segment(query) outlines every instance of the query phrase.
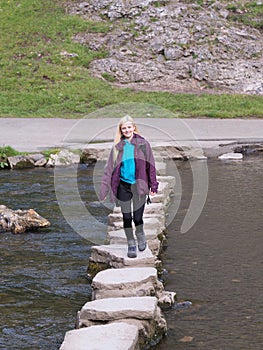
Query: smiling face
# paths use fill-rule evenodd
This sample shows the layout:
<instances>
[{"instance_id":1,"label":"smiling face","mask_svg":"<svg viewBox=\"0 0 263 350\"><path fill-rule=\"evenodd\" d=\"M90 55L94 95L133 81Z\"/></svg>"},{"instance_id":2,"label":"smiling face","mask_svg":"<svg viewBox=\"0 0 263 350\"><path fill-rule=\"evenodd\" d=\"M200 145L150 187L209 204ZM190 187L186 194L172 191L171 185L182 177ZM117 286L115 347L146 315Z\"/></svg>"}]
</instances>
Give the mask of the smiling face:
<instances>
[{"instance_id":1,"label":"smiling face","mask_svg":"<svg viewBox=\"0 0 263 350\"><path fill-rule=\"evenodd\" d=\"M124 137L129 140L131 140L133 136L135 128L135 127L132 122L127 122L123 124L120 127L121 132Z\"/></svg>"}]
</instances>

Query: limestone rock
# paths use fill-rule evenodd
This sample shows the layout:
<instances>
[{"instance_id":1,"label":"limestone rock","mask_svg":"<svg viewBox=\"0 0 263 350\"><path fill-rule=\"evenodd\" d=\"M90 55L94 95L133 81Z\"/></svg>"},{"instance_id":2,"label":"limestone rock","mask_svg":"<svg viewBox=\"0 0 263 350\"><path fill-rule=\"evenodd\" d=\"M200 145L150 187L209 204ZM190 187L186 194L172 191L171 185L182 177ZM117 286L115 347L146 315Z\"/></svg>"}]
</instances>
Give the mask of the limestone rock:
<instances>
[{"instance_id":1,"label":"limestone rock","mask_svg":"<svg viewBox=\"0 0 263 350\"><path fill-rule=\"evenodd\" d=\"M149 229L151 230L145 228L145 233L148 246L153 255L157 256L160 252L161 248L161 242L158 238L158 235L160 235L162 231L157 231L157 228L153 229ZM123 244L123 245L127 244L127 239L125 235L124 229L118 229L120 230L109 231L108 234L108 238L110 245L119 244Z\"/></svg>"},{"instance_id":2,"label":"limestone rock","mask_svg":"<svg viewBox=\"0 0 263 350\"><path fill-rule=\"evenodd\" d=\"M113 214L112 212L108 217L109 230L107 231L119 230L123 228L123 222L122 215L117 213ZM155 229L158 233L157 234L161 233L163 229L162 228L161 224L158 218L152 217L144 217L144 228L147 230Z\"/></svg>"},{"instance_id":3,"label":"limestone rock","mask_svg":"<svg viewBox=\"0 0 263 350\"><path fill-rule=\"evenodd\" d=\"M74 164L78 164L80 161L80 156L77 154L67 150L62 150L59 153L55 154L51 154L46 166L50 167L59 166L68 166Z\"/></svg>"},{"instance_id":4,"label":"limestone rock","mask_svg":"<svg viewBox=\"0 0 263 350\"><path fill-rule=\"evenodd\" d=\"M224 160L242 160L243 158L243 154L239 153L227 153L225 154L224 154L218 157L219 159Z\"/></svg>"},{"instance_id":5,"label":"limestone rock","mask_svg":"<svg viewBox=\"0 0 263 350\"><path fill-rule=\"evenodd\" d=\"M34 166L37 167L42 167L46 165L47 161L46 157L42 154L40 153L36 153L38 154L32 154L28 156L34 163Z\"/></svg>"},{"instance_id":6,"label":"limestone rock","mask_svg":"<svg viewBox=\"0 0 263 350\"><path fill-rule=\"evenodd\" d=\"M103 161L107 160L112 144L112 143L109 145L108 146L104 143L103 147L100 147L102 146L98 144L98 146L94 147L94 145L90 145L86 147L86 148L82 150L81 161L83 163L91 163L99 161Z\"/></svg>"},{"instance_id":7,"label":"limestone rock","mask_svg":"<svg viewBox=\"0 0 263 350\"><path fill-rule=\"evenodd\" d=\"M120 230L109 231L108 234L110 240L114 240L119 243L121 244L125 244L127 243L127 239L125 234L124 229L118 229ZM158 234L162 233L159 231L157 231L157 228L153 229L147 229L145 228L144 230L146 238L147 241L151 239L153 239L157 238ZM134 235L135 237L135 234Z\"/></svg>"},{"instance_id":8,"label":"limestone rock","mask_svg":"<svg viewBox=\"0 0 263 350\"><path fill-rule=\"evenodd\" d=\"M91 251L91 255L89 259L89 263L90 261L92 266L93 264L109 267L117 268L128 267L136 267L140 266L149 267L154 267L155 263L155 258L149 248L142 252L138 252L137 258L127 258L127 245L122 245L112 244L109 245L92 246Z\"/></svg>"},{"instance_id":9,"label":"limestone rock","mask_svg":"<svg viewBox=\"0 0 263 350\"><path fill-rule=\"evenodd\" d=\"M35 163L43 159L45 159L45 156L43 154L39 153L34 153L36 154L32 154L28 155L28 159L29 158Z\"/></svg>"},{"instance_id":10,"label":"limestone rock","mask_svg":"<svg viewBox=\"0 0 263 350\"><path fill-rule=\"evenodd\" d=\"M161 233L165 228L165 217L160 213L153 213L155 214L149 213L144 213L143 218L145 225L146 228L151 229L152 227L156 227ZM122 215L120 211L114 208L114 212L108 215L108 219L109 231L118 230L122 228L123 228ZM150 220L154 220L149 225L149 227L147 223L152 221ZM156 226L152 226L156 224Z\"/></svg>"},{"instance_id":11,"label":"limestone rock","mask_svg":"<svg viewBox=\"0 0 263 350\"><path fill-rule=\"evenodd\" d=\"M44 228L50 226L50 222L46 219L40 216L37 212L32 209L26 210L14 210L10 209L3 205L0 205L0 231L8 231L16 234L20 233L24 233L25 231L38 229L39 228Z\"/></svg>"},{"instance_id":12,"label":"limestone rock","mask_svg":"<svg viewBox=\"0 0 263 350\"><path fill-rule=\"evenodd\" d=\"M126 323L121 322L104 325L98 325L74 330L68 331L65 336L63 343L61 345L60 350L97 350L99 345L99 350L120 349L138 350L137 346L138 340L138 327L135 325L130 325ZM110 345L108 344L110 339Z\"/></svg>"},{"instance_id":13,"label":"limestone rock","mask_svg":"<svg viewBox=\"0 0 263 350\"><path fill-rule=\"evenodd\" d=\"M105 270L98 273L94 278L92 282L93 295L93 299L100 299L114 297L156 296L157 297L163 293L164 289L163 284L158 280L157 271L155 268L147 267L140 267L136 268L132 268L110 269Z\"/></svg>"},{"instance_id":14,"label":"limestone rock","mask_svg":"<svg viewBox=\"0 0 263 350\"><path fill-rule=\"evenodd\" d=\"M30 168L34 168L35 165L34 162L31 158L27 156L18 155L16 156L8 157L8 162L11 169L19 169Z\"/></svg>"},{"instance_id":15,"label":"limestone rock","mask_svg":"<svg viewBox=\"0 0 263 350\"><path fill-rule=\"evenodd\" d=\"M165 175L167 176L157 176L157 181L161 183L162 182L167 182L170 190L173 191L175 184L175 177L173 176L169 176Z\"/></svg>"},{"instance_id":16,"label":"limestone rock","mask_svg":"<svg viewBox=\"0 0 263 350\"><path fill-rule=\"evenodd\" d=\"M214 89L224 92L263 94L263 68L262 64L263 44L261 32L251 26L233 22L230 14L237 14L228 8L228 2L208 2L204 3L176 1L133 1L107 0L87 2L80 1L66 1L66 8L68 13L77 14L87 19L101 21L108 17L111 21L111 30L107 33L102 35L87 33L77 34L74 39L89 48L98 50L102 48L109 53L107 57L95 60L90 64L90 71L94 76L102 78L105 72L115 78L115 85L147 90L163 90L173 92L201 92L205 89L210 91Z\"/></svg>"},{"instance_id":17,"label":"limestone rock","mask_svg":"<svg viewBox=\"0 0 263 350\"><path fill-rule=\"evenodd\" d=\"M259 144L248 144L240 145L234 148L235 153L240 153L244 155L263 155L263 144L257 143Z\"/></svg>"},{"instance_id":18,"label":"limestone rock","mask_svg":"<svg viewBox=\"0 0 263 350\"><path fill-rule=\"evenodd\" d=\"M43 167L47 164L47 160L44 156L44 158L42 158L35 162L35 167Z\"/></svg>"},{"instance_id":19,"label":"limestone rock","mask_svg":"<svg viewBox=\"0 0 263 350\"><path fill-rule=\"evenodd\" d=\"M124 319L129 318L133 318L143 320L153 319L155 317L157 310L157 302L158 302L156 297L147 297L138 297L116 298L110 298L94 300L86 303L82 308L79 315L81 322L84 320L99 321L110 321Z\"/></svg>"},{"instance_id":20,"label":"limestone rock","mask_svg":"<svg viewBox=\"0 0 263 350\"><path fill-rule=\"evenodd\" d=\"M163 162L159 162L155 161L156 173L159 175L165 175L166 171L166 164Z\"/></svg>"}]
</instances>

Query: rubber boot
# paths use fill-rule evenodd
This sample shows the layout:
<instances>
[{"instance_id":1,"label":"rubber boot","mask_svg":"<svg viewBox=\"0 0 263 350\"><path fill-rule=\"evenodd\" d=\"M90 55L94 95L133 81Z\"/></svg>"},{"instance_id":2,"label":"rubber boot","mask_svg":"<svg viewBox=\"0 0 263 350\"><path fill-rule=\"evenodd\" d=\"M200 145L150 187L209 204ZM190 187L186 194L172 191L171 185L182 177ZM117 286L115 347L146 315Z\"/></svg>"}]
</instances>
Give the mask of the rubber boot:
<instances>
[{"instance_id":1,"label":"rubber boot","mask_svg":"<svg viewBox=\"0 0 263 350\"><path fill-rule=\"evenodd\" d=\"M128 245L128 249L127 256L130 258L135 258L137 257L136 244L133 233L133 229L131 228L124 228L125 233L127 240Z\"/></svg>"},{"instance_id":2,"label":"rubber boot","mask_svg":"<svg viewBox=\"0 0 263 350\"><path fill-rule=\"evenodd\" d=\"M145 235L143 228L143 225L140 225L136 227L136 231L135 232L137 239L138 247L139 251L144 251L146 249L147 245L147 243Z\"/></svg>"}]
</instances>

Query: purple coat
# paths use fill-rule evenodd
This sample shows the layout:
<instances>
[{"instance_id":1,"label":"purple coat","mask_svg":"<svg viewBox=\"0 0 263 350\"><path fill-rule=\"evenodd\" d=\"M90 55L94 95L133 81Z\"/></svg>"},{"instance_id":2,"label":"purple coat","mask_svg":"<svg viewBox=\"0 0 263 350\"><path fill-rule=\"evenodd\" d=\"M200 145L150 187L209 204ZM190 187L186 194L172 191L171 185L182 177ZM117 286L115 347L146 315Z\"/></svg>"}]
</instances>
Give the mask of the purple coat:
<instances>
[{"instance_id":1,"label":"purple coat","mask_svg":"<svg viewBox=\"0 0 263 350\"><path fill-rule=\"evenodd\" d=\"M148 141L138 134L134 134L131 143L135 146L134 150L136 183L137 189L139 195L147 195L151 191L157 194L158 188L158 183L156 177L156 172L155 163L151 147ZM114 202L117 195L117 192L120 181L120 172L125 141L122 139L118 144L112 147L104 172L101 183L100 194L100 200L104 200L110 191L110 199Z\"/></svg>"}]
</instances>

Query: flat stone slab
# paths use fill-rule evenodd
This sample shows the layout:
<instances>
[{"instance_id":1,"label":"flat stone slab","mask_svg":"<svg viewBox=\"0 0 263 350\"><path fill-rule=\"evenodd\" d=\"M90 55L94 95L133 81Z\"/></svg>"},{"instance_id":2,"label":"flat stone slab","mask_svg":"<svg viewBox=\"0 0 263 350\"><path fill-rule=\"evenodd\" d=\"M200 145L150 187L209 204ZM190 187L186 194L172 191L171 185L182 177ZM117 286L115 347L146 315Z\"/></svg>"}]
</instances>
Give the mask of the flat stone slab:
<instances>
[{"instance_id":1,"label":"flat stone slab","mask_svg":"<svg viewBox=\"0 0 263 350\"><path fill-rule=\"evenodd\" d=\"M159 175L164 175L166 172L166 163L164 162L155 161L156 174L157 173Z\"/></svg>"},{"instance_id":2,"label":"flat stone slab","mask_svg":"<svg viewBox=\"0 0 263 350\"><path fill-rule=\"evenodd\" d=\"M242 160L243 158L243 154L239 153L227 153L225 154L224 154L218 157L219 159L224 160Z\"/></svg>"},{"instance_id":3,"label":"flat stone slab","mask_svg":"<svg viewBox=\"0 0 263 350\"><path fill-rule=\"evenodd\" d=\"M112 298L121 297L150 296L154 296L158 297L163 290L164 290L163 285L158 279L157 272L156 268L148 267L139 267L135 268L108 269L100 272L94 277L92 282L93 294L93 299Z\"/></svg>"},{"instance_id":4,"label":"flat stone slab","mask_svg":"<svg viewBox=\"0 0 263 350\"><path fill-rule=\"evenodd\" d=\"M119 229L123 227L122 219L122 215L120 211L119 212L115 211L114 213L110 213L108 216L108 223L109 227L116 227L116 229ZM146 223L149 218L149 220L153 219L158 220L162 232L165 228L165 217L162 213L156 214L158 213L144 213L143 218L144 222Z\"/></svg>"},{"instance_id":5,"label":"flat stone slab","mask_svg":"<svg viewBox=\"0 0 263 350\"><path fill-rule=\"evenodd\" d=\"M110 241L110 242L114 241L115 243L126 244L127 244L127 240L124 229L121 229L117 230L109 231L108 234ZM144 229L146 240L152 240L157 238L158 234L160 234L162 231L159 229L155 228L153 229ZM135 239L136 239L136 235L134 234Z\"/></svg>"},{"instance_id":6,"label":"flat stone slab","mask_svg":"<svg viewBox=\"0 0 263 350\"><path fill-rule=\"evenodd\" d=\"M137 348L138 338L138 327L130 324L118 322L119 323L115 323L103 325L99 325L73 330L66 332L64 340L61 345L60 350L108 350L112 349L117 350L134 350Z\"/></svg>"},{"instance_id":7,"label":"flat stone slab","mask_svg":"<svg viewBox=\"0 0 263 350\"><path fill-rule=\"evenodd\" d=\"M140 267L136 268L130 268L112 269L108 269L100 272L93 278L92 285L95 286L102 287L111 285L114 286L120 286L124 284L131 283L136 283L145 281L151 279L157 279L157 270L152 267Z\"/></svg>"},{"instance_id":8,"label":"flat stone slab","mask_svg":"<svg viewBox=\"0 0 263 350\"><path fill-rule=\"evenodd\" d=\"M110 245L91 246L91 252L90 261L97 263L101 263L106 264L111 267L117 268L128 267L128 266L133 267L155 267L155 260L154 256L148 246L145 251L141 252L137 251L137 258L127 258L127 245L121 244L112 244Z\"/></svg>"},{"instance_id":9,"label":"flat stone slab","mask_svg":"<svg viewBox=\"0 0 263 350\"><path fill-rule=\"evenodd\" d=\"M157 310L157 305L158 301L156 297L144 296L145 297L110 298L94 300L86 303L79 312L79 318L81 323L83 320L98 321L111 321L132 318L143 320L153 319L155 317Z\"/></svg>"},{"instance_id":10,"label":"flat stone slab","mask_svg":"<svg viewBox=\"0 0 263 350\"><path fill-rule=\"evenodd\" d=\"M144 213L147 214L151 213L152 214L160 214L164 215L164 207L163 203L152 203L149 205L145 205L145 208ZM114 213L121 213L121 208L119 207L114 207L113 212Z\"/></svg>"},{"instance_id":11,"label":"flat stone slab","mask_svg":"<svg viewBox=\"0 0 263 350\"><path fill-rule=\"evenodd\" d=\"M159 183L166 182L169 184L169 188L172 190L173 190L176 183L176 180L174 176L158 176L157 174L157 180Z\"/></svg>"},{"instance_id":12,"label":"flat stone slab","mask_svg":"<svg viewBox=\"0 0 263 350\"><path fill-rule=\"evenodd\" d=\"M144 213L147 214L158 214L165 215L164 208L164 204L162 203L151 203L150 205L146 205L145 208Z\"/></svg>"},{"instance_id":13,"label":"flat stone slab","mask_svg":"<svg viewBox=\"0 0 263 350\"><path fill-rule=\"evenodd\" d=\"M171 191L171 189L168 181L163 181L163 179L160 183L159 181L158 190L158 194L161 194L165 196L169 196L169 194Z\"/></svg>"},{"instance_id":14,"label":"flat stone slab","mask_svg":"<svg viewBox=\"0 0 263 350\"><path fill-rule=\"evenodd\" d=\"M144 228L145 230L149 230L153 229L157 230L158 234L162 232L163 231L162 226L161 220L158 219L160 218L149 217L145 217L143 218L144 224ZM109 214L110 218L109 222L111 223L110 230L111 231L113 227L115 231L123 228L123 223L122 216L119 212L119 214Z\"/></svg>"}]
</instances>

